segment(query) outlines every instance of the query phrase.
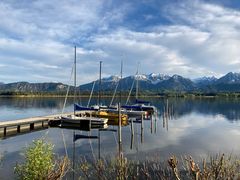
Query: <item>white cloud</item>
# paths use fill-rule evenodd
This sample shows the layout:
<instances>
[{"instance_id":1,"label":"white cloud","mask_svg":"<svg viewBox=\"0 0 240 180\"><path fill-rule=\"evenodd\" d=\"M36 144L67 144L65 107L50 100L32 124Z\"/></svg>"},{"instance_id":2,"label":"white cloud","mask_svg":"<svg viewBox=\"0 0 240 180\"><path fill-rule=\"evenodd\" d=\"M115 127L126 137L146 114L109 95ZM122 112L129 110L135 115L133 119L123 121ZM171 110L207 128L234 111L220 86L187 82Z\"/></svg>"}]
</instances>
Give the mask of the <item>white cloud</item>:
<instances>
[{"instance_id":1,"label":"white cloud","mask_svg":"<svg viewBox=\"0 0 240 180\"><path fill-rule=\"evenodd\" d=\"M240 25L240 11L196 0L165 4L160 6L159 12L173 23L160 25L161 21L148 25L144 29L137 28L137 21L128 28L129 18L133 22L134 17L128 17L130 11L131 16L139 7L130 3L115 3L111 0L97 1L55 1L35 1L31 3L12 1L0 1L0 61L2 65L0 73L1 81L11 81L15 78L6 78L6 72L18 72L23 75L17 74L15 81L20 81L22 77L29 81L41 81L41 76L52 78L48 81L61 81L65 82L69 79L73 58L73 44L78 43L78 70L79 84L95 80L98 76L98 66L100 60L104 61L103 68L103 75L119 74L120 60L124 60L124 75L135 74L137 63L141 63L141 73L147 73L156 72L168 74L178 74L193 78L201 76L219 76L231 71L239 71L240 67L239 57L240 35L239 29ZM157 19L158 15L148 13L142 17L146 20ZM31 72L35 78L31 78Z\"/></svg>"}]
</instances>

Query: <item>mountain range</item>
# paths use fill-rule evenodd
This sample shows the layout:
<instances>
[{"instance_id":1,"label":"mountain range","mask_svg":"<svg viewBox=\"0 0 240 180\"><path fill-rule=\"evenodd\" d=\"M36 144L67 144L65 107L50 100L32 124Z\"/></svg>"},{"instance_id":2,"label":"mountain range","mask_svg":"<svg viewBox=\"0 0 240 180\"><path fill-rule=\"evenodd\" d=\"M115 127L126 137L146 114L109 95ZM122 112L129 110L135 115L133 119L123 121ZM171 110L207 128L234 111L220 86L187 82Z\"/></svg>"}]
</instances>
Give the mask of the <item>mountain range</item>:
<instances>
[{"instance_id":1,"label":"mountain range","mask_svg":"<svg viewBox=\"0 0 240 180\"><path fill-rule=\"evenodd\" d=\"M121 81L119 76L112 76L105 78L101 79L101 87L102 91L114 91L117 85L119 90L121 85L122 91L129 91L133 85L135 90L136 82L138 82L140 92L141 91L164 92L168 91L181 92L194 92L198 91L205 92L240 92L240 73L229 72L225 75L219 78L211 77L205 77L194 79L193 80L183 77L179 75L175 75L171 76L162 74L157 74L153 73L146 75L145 74L125 77ZM38 83L18 82L13 83L7 83L9 84L0 83L0 92L56 92L67 92L68 85L61 83ZM79 86L81 91L91 91L93 87L94 82L90 82ZM99 79L95 83L94 91L98 91L99 87ZM73 91L73 86L69 88ZM121 83L118 84L119 79Z\"/></svg>"}]
</instances>

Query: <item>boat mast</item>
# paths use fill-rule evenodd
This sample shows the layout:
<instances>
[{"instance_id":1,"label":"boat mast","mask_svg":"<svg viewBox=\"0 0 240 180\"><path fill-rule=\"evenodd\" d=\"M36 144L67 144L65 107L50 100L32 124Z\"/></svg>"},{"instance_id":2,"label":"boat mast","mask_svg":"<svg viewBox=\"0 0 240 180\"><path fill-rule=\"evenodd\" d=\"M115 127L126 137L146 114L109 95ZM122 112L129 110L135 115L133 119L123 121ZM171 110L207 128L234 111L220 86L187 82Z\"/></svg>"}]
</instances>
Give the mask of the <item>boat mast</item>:
<instances>
[{"instance_id":1,"label":"boat mast","mask_svg":"<svg viewBox=\"0 0 240 180\"><path fill-rule=\"evenodd\" d=\"M100 61L100 66L99 79L99 87L98 100L98 104L100 108L101 102L101 77L102 65L102 61Z\"/></svg>"},{"instance_id":2,"label":"boat mast","mask_svg":"<svg viewBox=\"0 0 240 180\"><path fill-rule=\"evenodd\" d=\"M76 45L74 48L74 105L76 102ZM74 116L75 114L75 107L74 109Z\"/></svg>"},{"instance_id":3,"label":"boat mast","mask_svg":"<svg viewBox=\"0 0 240 180\"><path fill-rule=\"evenodd\" d=\"M138 63L137 71L136 74L137 74L136 81L136 101L138 98L138 92L139 84L138 80L139 76L138 78L139 72L139 64L141 63Z\"/></svg>"},{"instance_id":4,"label":"boat mast","mask_svg":"<svg viewBox=\"0 0 240 180\"><path fill-rule=\"evenodd\" d=\"M122 81L123 67L123 61L121 61L121 74L119 82L120 84L120 104L122 100L122 84L121 79Z\"/></svg>"}]
</instances>

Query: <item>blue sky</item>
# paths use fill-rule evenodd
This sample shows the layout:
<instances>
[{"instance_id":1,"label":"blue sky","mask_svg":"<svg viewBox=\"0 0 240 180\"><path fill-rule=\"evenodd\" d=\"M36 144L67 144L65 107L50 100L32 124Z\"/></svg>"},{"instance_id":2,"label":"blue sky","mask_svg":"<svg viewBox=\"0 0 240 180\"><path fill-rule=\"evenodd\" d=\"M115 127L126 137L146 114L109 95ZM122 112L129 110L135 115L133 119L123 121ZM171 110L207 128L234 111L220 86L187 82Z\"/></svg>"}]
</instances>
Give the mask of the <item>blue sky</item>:
<instances>
[{"instance_id":1,"label":"blue sky","mask_svg":"<svg viewBox=\"0 0 240 180\"><path fill-rule=\"evenodd\" d=\"M0 0L0 82L6 83L19 81L38 82L58 82L69 83L74 54L73 47L77 45L77 65L78 85L98 79L99 60L103 61L103 76L116 75L120 73L120 61L124 61L124 77L136 73L137 63L140 62L140 72L146 74L150 73L177 74L190 78L205 76L214 76L219 77L231 71L240 72L240 2L236 0L141 0L124 0L45 0Z\"/></svg>"}]
</instances>

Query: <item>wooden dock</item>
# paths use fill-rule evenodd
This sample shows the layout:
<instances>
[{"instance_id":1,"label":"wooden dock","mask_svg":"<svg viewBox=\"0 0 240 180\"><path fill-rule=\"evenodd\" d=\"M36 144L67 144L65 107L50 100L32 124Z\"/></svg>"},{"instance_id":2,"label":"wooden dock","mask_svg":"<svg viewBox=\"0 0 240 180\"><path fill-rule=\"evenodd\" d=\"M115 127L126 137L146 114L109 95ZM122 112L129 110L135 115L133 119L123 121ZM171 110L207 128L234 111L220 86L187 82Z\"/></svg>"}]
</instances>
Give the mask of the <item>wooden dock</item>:
<instances>
[{"instance_id":1,"label":"wooden dock","mask_svg":"<svg viewBox=\"0 0 240 180\"><path fill-rule=\"evenodd\" d=\"M63 116L67 116L73 114L73 112L71 112L69 113L60 114L45 116L33 117L22 119L6 121L0 121L0 139L1 137L6 138L4 137L15 135L20 133L24 133L37 130L39 129L43 129L48 128L48 122L51 120L59 120L59 117L63 115ZM78 114L84 114L87 112L75 112Z\"/></svg>"}]
</instances>

